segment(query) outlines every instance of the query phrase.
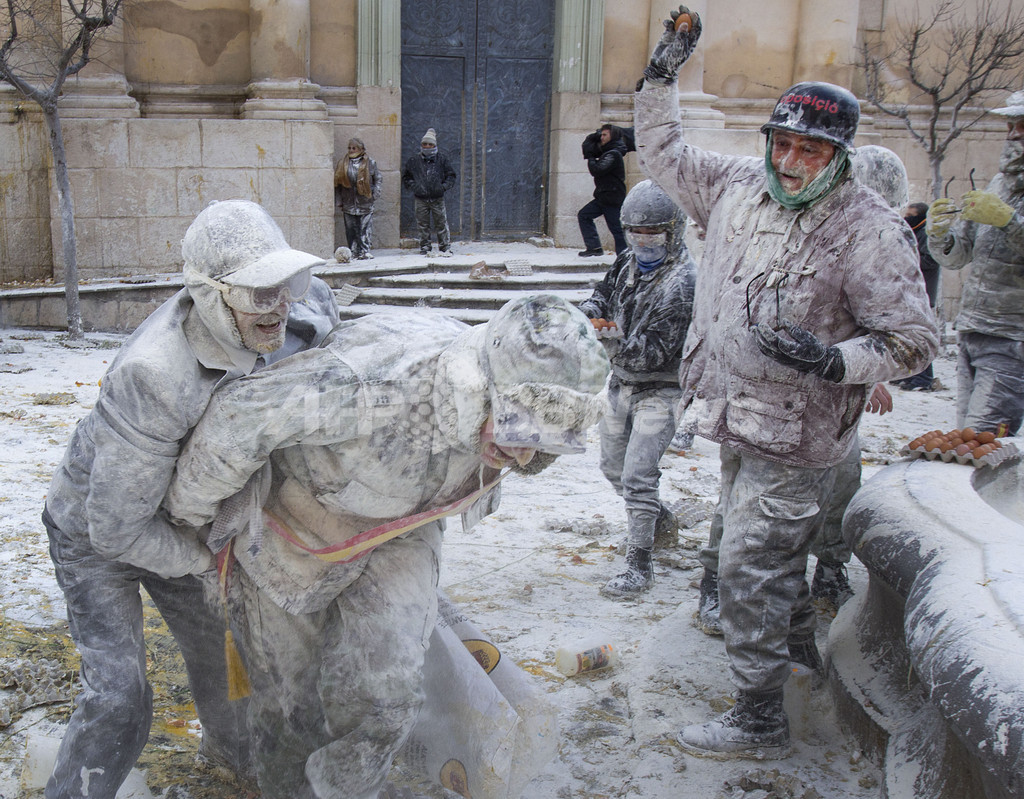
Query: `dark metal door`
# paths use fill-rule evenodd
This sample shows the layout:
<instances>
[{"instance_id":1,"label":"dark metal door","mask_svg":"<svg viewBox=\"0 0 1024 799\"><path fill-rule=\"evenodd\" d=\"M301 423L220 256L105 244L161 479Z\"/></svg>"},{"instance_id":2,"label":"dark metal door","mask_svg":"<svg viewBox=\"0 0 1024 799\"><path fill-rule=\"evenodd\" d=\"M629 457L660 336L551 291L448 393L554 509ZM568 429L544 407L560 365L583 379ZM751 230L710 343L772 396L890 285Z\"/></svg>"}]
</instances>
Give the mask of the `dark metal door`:
<instances>
[{"instance_id":1,"label":"dark metal door","mask_svg":"<svg viewBox=\"0 0 1024 799\"><path fill-rule=\"evenodd\" d=\"M445 196L452 236L463 238L522 238L543 233L545 219L554 4L549 0L406 0L402 5L402 160L419 153L419 142L428 127L437 130L438 148L448 154L458 174L457 186ZM412 196L403 191L401 225L403 235L415 235Z\"/></svg>"}]
</instances>

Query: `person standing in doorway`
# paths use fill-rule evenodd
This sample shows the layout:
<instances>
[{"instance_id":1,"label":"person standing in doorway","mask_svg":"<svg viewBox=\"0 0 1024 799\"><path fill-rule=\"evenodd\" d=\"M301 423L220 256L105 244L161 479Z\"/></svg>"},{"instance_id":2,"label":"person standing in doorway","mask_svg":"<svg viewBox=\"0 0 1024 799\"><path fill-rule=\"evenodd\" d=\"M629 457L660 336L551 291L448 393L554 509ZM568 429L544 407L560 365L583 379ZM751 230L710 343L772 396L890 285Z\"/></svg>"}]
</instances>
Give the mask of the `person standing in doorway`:
<instances>
[{"instance_id":1,"label":"person standing in doorway","mask_svg":"<svg viewBox=\"0 0 1024 799\"><path fill-rule=\"evenodd\" d=\"M450 234L447 218L444 194L454 186L457 176L446 154L438 150L436 132L430 127L422 138L420 152L407 160L402 176L403 186L414 193L415 215L419 232L420 254L427 256L430 252L432 234L436 235L440 256L451 256Z\"/></svg>"},{"instance_id":2,"label":"person standing in doorway","mask_svg":"<svg viewBox=\"0 0 1024 799\"><path fill-rule=\"evenodd\" d=\"M627 247L620 220L621 207L627 195L624 158L628 148L621 130L614 125L603 124L598 134L598 142L593 142L593 133L584 141L583 152L595 185L593 199L578 211L578 221L585 248L577 254L581 257L600 256L604 253L595 223L598 217L603 216L614 241L616 254L621 254Z\"/></svg>"}]
</instances>

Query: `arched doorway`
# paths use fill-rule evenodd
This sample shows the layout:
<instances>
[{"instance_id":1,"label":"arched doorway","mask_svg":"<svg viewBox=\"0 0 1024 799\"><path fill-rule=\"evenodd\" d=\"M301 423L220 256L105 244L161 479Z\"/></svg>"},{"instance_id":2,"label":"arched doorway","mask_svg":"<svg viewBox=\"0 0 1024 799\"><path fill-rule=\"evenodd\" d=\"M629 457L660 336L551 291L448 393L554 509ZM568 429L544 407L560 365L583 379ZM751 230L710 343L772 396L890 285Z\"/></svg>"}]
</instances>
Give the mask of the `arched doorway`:
<instances>
[{"instance_id":1,"label":"arched doorway","mask_svg":"<svg viewBox=\"0 0 1024 799\"><path fill-rule=\"evenodd\" d=\"M545 218L554 18L554 3L545 0L406 0L402 5L402 162L419 152L419 143L427 128L436 129L439 149L448 153L458 174L457 187L446 195L449 223L455 239L517 239L544 233ZM401 220L402 235L415 235L412 196L403 190Z\"/></svg>"}]
</instances>

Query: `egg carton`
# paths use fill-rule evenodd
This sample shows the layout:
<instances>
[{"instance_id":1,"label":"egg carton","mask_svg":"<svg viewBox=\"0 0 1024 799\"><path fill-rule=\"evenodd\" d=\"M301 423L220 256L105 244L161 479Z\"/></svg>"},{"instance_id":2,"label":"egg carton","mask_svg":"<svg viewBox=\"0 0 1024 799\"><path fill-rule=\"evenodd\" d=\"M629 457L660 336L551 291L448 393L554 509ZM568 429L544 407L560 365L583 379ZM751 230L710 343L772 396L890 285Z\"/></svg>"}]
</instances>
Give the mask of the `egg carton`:
<instances>
[{"instance_id":1,"label":"egg carton","mask_svg":"<svg viewBox=\"0 0 1024 799\"><path fill-rule=\"evenodd\" d=\"M623 333L621 329L616 326L614 327L610 327L599 329L595 329L596 337L600 340L608 339L610 340L623 338Z\"/></svg>"},{"instance_id":2,"label":"egg carton","mask_svg":"<svg viewBox=\"0 0 1024 799\"><path fill-rule=\"evenodd\" d=\"M932 461L937 460L948 463L953 462L963 465L968 465L978 468L985 466L990 466L994 467L1009 459L1019 457L1021 453L1014 443L1005 443L995 450L980 458L976 458L970 455L958 455L952 450L942 451L938 449L927 450L922 446L911 449L905 446L900 451L902 455L907 456L921 458Z\"/></svg>"},{"instance_id":3,"label":"egg carton","mask_svg":"<svg viewBox=\"0 0 1024 799\"><path fill-rule=\"evenodd\" d=\"M351 305L365 290L347 283L334 292L338 306L345 307Z\"/></svg>"},{"instance_id":4,"label":"egg carton","mask_svg":"<svg viewBox=\"0 0 1024 799\"><path fill-rule=\"evenodd\" d=\"M527 259L509 259L504 263L507 273L511 276L531 276L533 272L532 266Z\"/></svg>"}]
</instances>

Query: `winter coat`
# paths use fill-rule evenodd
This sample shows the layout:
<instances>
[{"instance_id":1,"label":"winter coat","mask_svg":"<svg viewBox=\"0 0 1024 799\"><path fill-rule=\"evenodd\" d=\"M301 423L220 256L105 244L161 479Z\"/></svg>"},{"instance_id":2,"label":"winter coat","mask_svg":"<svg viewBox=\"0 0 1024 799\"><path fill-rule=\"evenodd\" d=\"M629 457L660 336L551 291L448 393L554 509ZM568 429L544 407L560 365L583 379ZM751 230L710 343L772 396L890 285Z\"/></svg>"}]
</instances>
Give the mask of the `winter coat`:
<instances>
[{"instance_id":1,"label":"winter coat","mask_svg":"<svg viewBox=\"0 0 1024 799\"><path fill-rule=\"evenodd\" d=\"M273 487L264 507L308 547L317 549L341 542L378 525L466 497L494 473L483 469L479 451L479 432L486 418L487 385L474 348L461 346L483 333L453 319L425 314L376 314L341 324L321 347L301 353L219 390L183 452L165 503L171 516L195 527L215 519L220 501L237 493L269 459ZM360 574L367 559L330 564L298 548L271 530L253 530L246 525L253 514L245 510L235 551L242 569L279 605L293 614L321 610Z\"/></svg>"},{"instance_id":2,"label":"winter coat","mask_svg":"<svg viewBox=\"0 0 1024 799\"><path fill-rule=\"evenodd\" d=\"M190 289L183 289L153 312L123 344L101 382L100 394L91 413L78 424L49 488L45 507L65 535L88 539L95 551L104 557L140 567L166 578L204 571L210 565L210 553L193 531L175 528L159 510L183 442L202 415L216 386L252 372L258 355L233 343L238 331L210 327L193 300ZM318 343L338 321L338 310L329 286L315 278L303 303L293 303L288 320L289 338L305 347ZM217 295L216 288L191 288Z\"/></svg>"},{"instance_id":3,"label":"winter coat","mask_svg":"<svg viewBox=\"0 0 1024 799\"><path fill-rule=\"evenodd\" d=\"M604 318L614 322L624 336L620 339L606 339L612 370L619 382L638 387L658 388L666 385L677 386L682 347L692 314L696 267L687 250L681 253L646 274L638 270L633 252L629 249L618 257L590 298L580 304L580 310L591 319Z\"/></svg>"},{"instance_id":4,"label":"winter coat","mask_svg":"<svg viewBox=\"0 0 1024 799\"><path fill-rule=\"evenodd\" d=\"M1011 176L999 172L986 188L1014 208L1015 212L1009 223L1002 228L961 220L954 224L949 240L929 237L929 250L941 267L949 269L960 269L970 263L970 269L962 290L960 309L954 325L958 331L972 331L1017 341L1024 341L1024 186L1016 187Z\"/></svg>"},{"instance_id":5,"label":"winter coat","mask_svg":"<svg viewBox=\"0 0 1024 799\"><path fill-rule=\"evenodd\" d=\"M366 155L362 157L369 160L367 165L372 195L368 197L358 193L357 186L358 167L350 163L348 170L348 175L350 186L347 188L336 181L335 191L336 205L342 209L343 213L351 215L362 216L372 213L374 204L380 195L382 186L382 176L375 160Z\"/></svg>"},{"instance_id":6,"label":"winter coat","mask_svg":"<svg viewBox=\"0 0 1024 799\"><path fill-rule=\"evenodd\" d=\"M838 464L849 452L865 402L866 388L876 382L915 374L931 361L938 347L937 326L929 306L911 230L877 194L847 177L831 193L804 210L787 210L769 196L764 158L728 156L699 149L683 142L676 87L646 87L635 95L637 144L641 165L706 233L706 247L697 279L693 320L684 345L680 374L683 407L694 403L701 435L754 455L789 465L820 468ZM839 384L782 365L759 351L749 326L753 323L774 327L781 321L799 325L842 353L846 373Z\"/></svg>"},{"instance_id":7,"label":"winter coat","mask_svg":"<svg viewBox=\"0 0 1024 799\"><path fill-rule=\"evenodd\" d=\"M589 158L587 162L590 174L594 177L595 189L592 197L603 206L621 206L627 195L624 159L627 149L625 141L620 136L601 146L599 157Z\"/></svg>"},{"instance_id":8,"label":"winter coat","mask_svg":"<svg viewBox=\"0 0 1024 799\"><path fill-rule=\"evenodd\" d=\"M407 160L402 176L402 183L407 190L411 190L417 199L436 199L441 197L455 185L456 173L445 153L439 151L433 157L427 158L420 154L416 154Z\"/></svg>"}]
</instances>

